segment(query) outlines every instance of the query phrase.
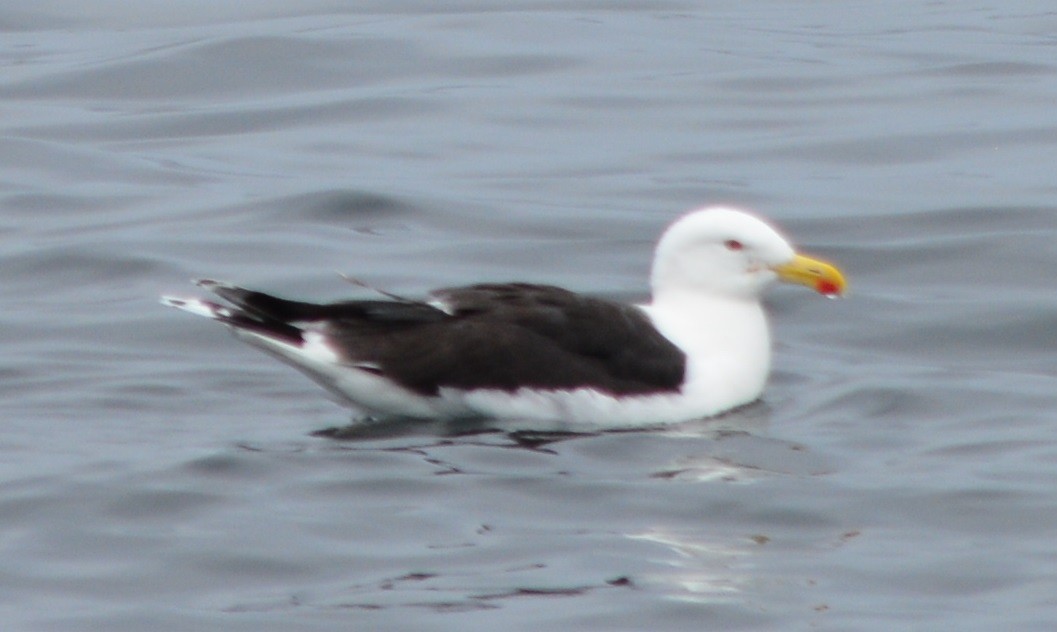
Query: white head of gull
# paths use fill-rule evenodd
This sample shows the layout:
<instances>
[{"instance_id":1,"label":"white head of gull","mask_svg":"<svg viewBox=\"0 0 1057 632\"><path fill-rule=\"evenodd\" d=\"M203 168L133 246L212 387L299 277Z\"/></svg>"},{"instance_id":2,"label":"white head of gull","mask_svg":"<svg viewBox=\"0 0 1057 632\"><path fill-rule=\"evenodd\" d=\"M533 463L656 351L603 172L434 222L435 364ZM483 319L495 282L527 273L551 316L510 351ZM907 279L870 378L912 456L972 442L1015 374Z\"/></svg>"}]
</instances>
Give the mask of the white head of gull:
<instances>
[{"instance_id":1,"label":"white head of gull","mask_svg":"<svg viewBox=\"0 0 1057 632\"><path fill-rule=\"evenodd\" d=\"M231 305L195 298L162 298L163 303L225 323L239 338L300 369L363 417L442 419L466 417L499 417L612 427L665 424L711 416L754 401L764 389L770 365L770 334L760 295L776 280L806 285L827 296L842 295L846 284L840 272L830 264L800 254L773 228L759 217L733 208L711 207L688 213L669 226L656 245L651 275L652 300L644 305L621 304L546 285L519 283L491 283L436 290L419 302L384 293L390 300L355 300L321 304L292 301L213 280L197 281Z\"/></svg>"}]
</instances>

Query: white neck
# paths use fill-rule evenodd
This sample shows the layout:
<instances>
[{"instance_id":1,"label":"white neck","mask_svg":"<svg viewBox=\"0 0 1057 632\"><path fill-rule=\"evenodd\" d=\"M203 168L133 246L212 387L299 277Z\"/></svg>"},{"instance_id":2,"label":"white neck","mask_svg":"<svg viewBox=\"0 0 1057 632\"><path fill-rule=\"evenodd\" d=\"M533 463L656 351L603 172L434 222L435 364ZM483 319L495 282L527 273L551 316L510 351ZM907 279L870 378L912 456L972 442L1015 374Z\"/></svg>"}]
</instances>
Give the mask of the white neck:
<instances>
[{"instance_id":1,"label":"white neck","mask_svg":"<svg viewBox=\"0 0 1057 632\"><path fill-rule=\"evenodd\" d=\"M717 410L751 402L760 395L769 372L771 351L769 330L764 310L758 301L735 298L710 297L690 292L664 291L658 293L650 304L642 306L657 329L687 355L687 378L683 390L686 395L702 398Z\"/></svg>"}]
</instances>

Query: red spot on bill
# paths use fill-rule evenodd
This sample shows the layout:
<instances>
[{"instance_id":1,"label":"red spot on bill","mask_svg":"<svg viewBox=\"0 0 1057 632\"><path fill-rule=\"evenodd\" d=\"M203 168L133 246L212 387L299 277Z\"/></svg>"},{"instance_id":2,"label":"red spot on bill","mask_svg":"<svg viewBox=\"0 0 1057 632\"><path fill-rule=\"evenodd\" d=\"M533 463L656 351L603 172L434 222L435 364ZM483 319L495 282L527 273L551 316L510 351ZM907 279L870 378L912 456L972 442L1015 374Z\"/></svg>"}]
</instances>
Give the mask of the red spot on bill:
<instances>
[{"instance_id":1,"label":"red spot on bill","mask_svg":"<svg viewBox=\"0 0 1057 632\"><path fill-rule=\"evenodd\" d=\"M841 292L840 289L836 283L826 280L820 280L817 284L816 289L818 292L828 297L835 297L840 296Z\"/></svg>"}]
</instances>

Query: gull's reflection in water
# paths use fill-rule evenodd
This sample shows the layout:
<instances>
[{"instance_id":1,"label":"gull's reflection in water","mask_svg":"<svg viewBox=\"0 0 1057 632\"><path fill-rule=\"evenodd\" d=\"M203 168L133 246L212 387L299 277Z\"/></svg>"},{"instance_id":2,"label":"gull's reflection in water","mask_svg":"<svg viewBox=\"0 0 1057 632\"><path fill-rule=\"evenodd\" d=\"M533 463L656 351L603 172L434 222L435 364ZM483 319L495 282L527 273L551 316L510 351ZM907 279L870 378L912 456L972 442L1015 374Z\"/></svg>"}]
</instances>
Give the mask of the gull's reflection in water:
<instances>
[{"instance_id":1,"label":"gull's reflection in water","mask_svg":"<svg viewBox=\"0 0 1057 632\"><path fill-rule=\"evenodd\" d=\"M653 528L637 533L626 534L628 538L655 544L664 549L653 561L664 569L636 578L637 583L660 590L673 599L698 603L713 603L737 600L753 582L750 557L769 541L763 536L726 541L705 539L700 532L682 533L661 528Z\"/></svg>"}]
</instances>

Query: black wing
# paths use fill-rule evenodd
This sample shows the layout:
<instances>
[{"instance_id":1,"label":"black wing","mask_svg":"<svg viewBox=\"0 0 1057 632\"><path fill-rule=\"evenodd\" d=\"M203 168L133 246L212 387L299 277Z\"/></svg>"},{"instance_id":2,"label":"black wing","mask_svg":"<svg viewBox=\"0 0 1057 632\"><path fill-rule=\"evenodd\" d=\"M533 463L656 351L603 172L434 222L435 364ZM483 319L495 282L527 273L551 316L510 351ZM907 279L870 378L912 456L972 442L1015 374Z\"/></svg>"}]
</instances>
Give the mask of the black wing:
<instances>
[{"instance_id":1,"label":"black wing","mask_svg":"<svg viewBox=\"0 0 1057 632\"><path fill-rule=\"evenodd\" d=\"M287 324L339 320L353 320L376 321L382 323L406 323L411 324L440 321L446 318L446 313L425 303L416 301L390 301L370 300L346 301L322 304L294 301L212 280L200 280L196 283L244 310L247 314L262 321Z\"/></svg>"},{"instance_id":2,"label":"black wing","mask_svg":"<svg viewBox=\"0 0 1057 632\"><path fill-rule=\"evenodd\" d=\"M313 328L324 332L349 363L369 364L380 373L415 392L432 395L445 386L462 389L486 388L512 391L522 387L553 389L592 387L618 395L676 390L684 379L685 355L654 328L645 315L636 307L581 295L557 287L531 284L484 284L435 291L431 302L407 301L348 301L320 304L291 301L215 282L200 283L239 308L261 325L286 333L291 326L313 322Z\"/></svg>"},{"instance_id":3,"label":"black wing","mask_svg":"<svg viewBox=\"0 0 1057 632\"><path fill-rule=\"evenodd\" d=\"M562 389L590 386L616 394L645 393L677 389L684 379L685 355L659 333L639 308L577 294L555 286L520 284L486 284L440 290L432 294L438 308L420 304L445 315L442 320L426 319L411 326L401 323L357 319L333 321L328 331L352 359L370 362L380 367L384 374L416 392L434 395L441 386L464 389L489 388L512 391L522 387Z\"/></svg>"}]
</instances>

